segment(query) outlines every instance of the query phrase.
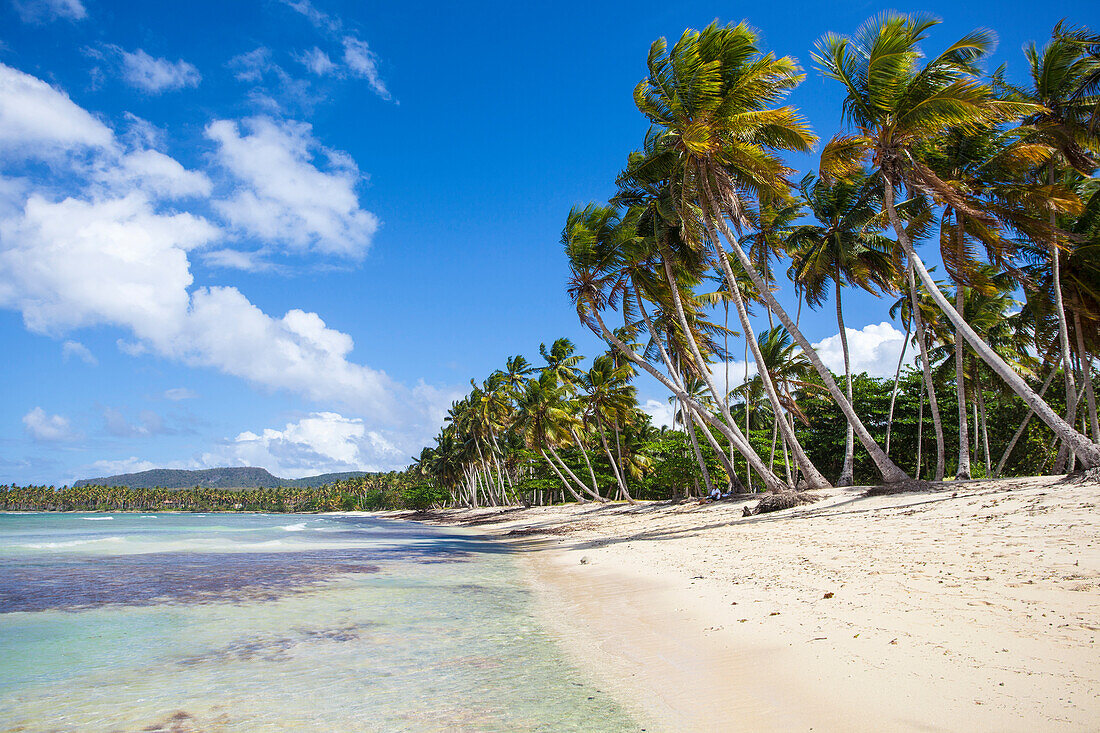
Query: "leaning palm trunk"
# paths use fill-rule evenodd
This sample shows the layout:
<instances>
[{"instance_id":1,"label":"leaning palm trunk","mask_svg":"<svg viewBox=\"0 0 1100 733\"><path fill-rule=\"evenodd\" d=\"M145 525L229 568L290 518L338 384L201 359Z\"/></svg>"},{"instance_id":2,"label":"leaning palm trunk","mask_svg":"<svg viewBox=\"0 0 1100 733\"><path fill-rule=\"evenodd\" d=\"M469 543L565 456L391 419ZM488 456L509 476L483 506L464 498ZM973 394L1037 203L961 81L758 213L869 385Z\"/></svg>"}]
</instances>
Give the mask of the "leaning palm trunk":
<instances>
[{"instance_id":1,"label":"leaning palm trunk","mask_svg":"<svg viewBox=\"0 0 1100 733\"><path fill-rule=\"evenodd\" d=\"M850 355L843 315L842 300L842 289L839 266L838 264L834 278L837 318L842 348L846 381L846 389L848 402L854 405L852 377L850 363ZM850 421L846 426L845 453L841 472L837 482L837 486L850 486L854 484L854 430Z\"/></svg>"},{"instance_id":2,"label":"leaning palm trunk","mask_svg":"<svg viewBox=\"0 0 1100 733\"><path fill-rule=\"evenodd\" d=\"M609 448L602 422L597 413L596 420L599 434L601 442L614 474L620 491L630 504L636 503L629 493L622 475L622 471Z\"/></svg>"},{"instance_id":3,"label":"leaning palm trunk","mask_svg":"<svg viewBox=\"0 0 1100 733\"><path fill-rule=\"evenodd\" d=\"M1026 428L1031 419L1035 411L1029 408L1026 415L1007 446L993 474L993 478L998 478L1014 447ZM1058 365L1055 364L1046 378L1041 388L1038 393L1038 397L1042 398L1058 372Z\"/></svg>"},{"instance_id":4,"label":"leaning palm trunk","mask_svg":"<svg viewBox=\"0 0 1100 733\"><path fill-rule=\"evenodd\" d=\"M700 431L704 436L714 451L717 459L722 465L730 479L730 483L734 485L739 484L739 480L732 466L732 461L728 460L722 448L706 426L705 421L702 417L695 417L696 424L700 427Z\"/></svg>"},{"instance_id":5,"label":"leaning palm trunk","mask_svg":"<svg viewBox=\"0 0 1100 733\"><path fill-rule=\"evenodd\" d=\"M645 308L637 288L635 288L635 296L637 304L669 375L679 389L678 393L674 390L678 399L692 405L703 421L715 425L737 448L751 465L763 467L762 461L752 448L746 436L740 434L740 430L732 419L727 423L723 423L712 416L697 400L687 394L680 376L661 340L653 323ZM768 476L763 479L770 490L780 490L783 486L770 470ZM671 383L646 363L636 362L672 389ZM601 326L606 333L606 329L600 320ZM633 358L642 358L635 354ZM775 482L769 483L769 479Z\"/></svg>"},{"instance_id":6,"label":"leaning palm trunk","mask_svg":"<svg viewBox=\"0 0 1100 733\"><path fill-rule=\"evenodd\" d=\"M714 493L712 480L710 474L699 446L695 430L694 420L688 410L687 406L681 403L681 407L682 425L689 436L695 458L702 474L706 488L706 496L710 496Z\"/></svg>"},{"instance_id":7,"label":"leaning palm trunk","mask_svg":"<svg viewBox=\"0 0 1100 733\"><path fill-rule=\"evenodd\" d=\"M1076 430L1072 424L1061 418L1043 399L1039 398L1027 384L959 315L936 285L922 260L915 252L894 206L893 197L893 182L887 177L884 187L887 213L904 251L917 274L935 302L982 360L1019 396L1031 407L1044 423L1077 454L1081 461L1082 467L1088 469L1100 467L1100 446Z\"/></svg>"},{"instance_id":8,"label":"leaning palm trunk","mask_svg":"<svg viewBox=\"0 0 1100 733\"><path fill-rule=\"evenodd\" d=\"M1090 425L1093 441L1100 441L1100 426L1098 422L1092 375L1092 368L1091 355L1086 351L1083 336L1080 314L1080 310L1075 307L1074 312L1075 335L1078 347L1078 357L1081 362L1083 375L1082 380L1087 400Z\"/></svg>"},{"instance_id":9,"label":"leaning palm trunk","mask_svg":"<svg viewBox=\"0 0 1100 733\"><path fill-rule=\"evenodd\" d=\"M900 380L900 372L908 348L912 323L912 318L906 321L906 330L903 342L903 348L899 357L892 390L886 430L885 449L886 453L889 454L896 398L898 391Z\"/></svg>"},{"instance_id":10,"label":"leaning palm trunk","mask_svg":"<svg viewBox=\"0 0 1100 733\"><path fill-rule=\"evenodd\" d=\"M582 442L576 430L571 427L571 432L572 436L583 456L592 482L592 488L595 493L603 499L602 495L599 494L599 489L597 480L585 446Z\"/></svg>"},{"instance_id":11,"label":"leaning palm trunk","mask_svg":"<svg viewBox=\"0 0 1100 733\"><path fill-rule=\"evenodd\" d=\"M984 391L979 377L976 381L975 387L977 391L977 400L981 426L985 467L985 477L989 479L991 472L991 462L989 446L989 439L986 414Z\"/></svg>"},{"instance_id":12,"label":"leaning palm trunk","mask_svg":"<svg viewBox=\"0 0 1100 733\"><path fill-rule=\"evenodd\" d=\"M582 504L586 503L586 499L577 493L570 484L554 462L547 454L545 450L540 448L540 453L557 475L565 488L574 498L578 503Z\"/></svg>"},{"instance_id":13,"label":"leaning palm trunk","mask_svg":"<svg viewBox=\"0 0 1100 733\"><path fill-rule=\"evenodd\" d=\"M557 453L552 445L548 443L547 448L552 456L556 459L561 468L575 483L586 494L587 494L597 501L605 503L606 499L590 488L574 473Z\"/></svg>"},{"instance_id":14,"label":"leaning palm trunk","mask_svg":"<svg viewBox=\"0 0 1100 733\"><path fill-rule=\"evenodd\" d=\"M676 384L620 340L608 329L597 309L593 314L596 318L603 338L614 346L627 358L652 376L677 397L683 399L691 399L681 385ZM768 488L777 491L783 488L783 483L766 468L758 455L749 447L746 439L737 429L731 430L730 427L706 414L706 421L716 427L737 449L749 463L752 469L757 471ZM654 328L643 310L651 335Z\"/></svg>"},{"instance_id":15,"label":"leaning palm trunk","mask_svg":"<svg viewBox=\"0 0 1100 733\"><path fill-rule=\"evenodd\" d=\"M919 345L923 376L933 419L937 450L936 470L934 476L935 481L943 481L945 456L943 431L934 384L932 378L930 364L927 352L927 344L922 316L920 312L918 293L912 267L908 267L908 274L912 312Z\"/></svg>"},{"instance_id":16,"label":"leaning palm trunk","mask_svg":"<svg viewBox=\"0 0 1100 733\"><path fill-rule=\"evenodd\" d=\"M748 257L741 249L723 216L717 216L717 220L724 236L744 269L758 290L769 309L774 312L786 329L800 346L821 378L830 394L854 429L857 437L868 452L886 483L905 482L909 477L880 448L860 419L811 344L796 326L768 288ZM727 281L731 289L736 287L736 282L724 248L719 241L715 241L714 246ZM709 193L709 184L704 177L703 182Z\"/></svg>"},{"instance_id":17,"label":"leaning palm trunk","mask_svg":"<svg viewBox=\"0 0 1100 733\"><path fill-rule=\"evenodd\" d=\"M969 480L971 476L970 456L968 441L968 426L967 422L964 369L964 342L956 335L954 346L954 352L956 376L956 390L958 405L959 427L959 450L958 463L955 480ZM956 216L956 237L960 260L964 253L964 224L963 215L960 211ZM956 308L960 318L964 318L964 307L965 299L962 282L956 284Z\"/></svg>"},{"instance_id":18,"label":"leaning palm trunk","mask_svg":"<svg viewBox=\"0 0 1100 733\"><path fill-rule=\"evenodd\" d=\"M1070 426L1074 426L1076 413L1075 387L1068 334L1068 327L1065 311L1061 286L1060 261L1060 253L1057 241L1052 241L1049 246L1051 256L1054 302L1058 323L1059 337L1062 353L1065 384L1067 411L1065 422ZM1048 165L1049 183L1052 187L1055 183L1055 160L1051 158ZM1053 209L1050 213L1050 223L1053 229L1056 225L1056 215ZM1073 441L1066 441L1066 445L1070 445Z\"/></svg>"},{"instance_id":19,"label":"leaning palm trunk","mask_svg":"<svg viewBox=\"0 0 1100 733\"><path fill-rule=\"evenodd\" d=\"M732 278L727 284L743 329L745 338L758 366L758 373L774 412L781 412L781 404L771 376L763 367L764 361L741 294ZM814 489L828 488L830 485L828 481L812 463L792 430L788 430L784 422L784 440L791 443L795 458L807 479L809 486ZM717 235L712 226L708 224L709 233L717 248L721 250ZM732 424L727 402L722 400L724 414Z\"/></svg>"}]
</instances>

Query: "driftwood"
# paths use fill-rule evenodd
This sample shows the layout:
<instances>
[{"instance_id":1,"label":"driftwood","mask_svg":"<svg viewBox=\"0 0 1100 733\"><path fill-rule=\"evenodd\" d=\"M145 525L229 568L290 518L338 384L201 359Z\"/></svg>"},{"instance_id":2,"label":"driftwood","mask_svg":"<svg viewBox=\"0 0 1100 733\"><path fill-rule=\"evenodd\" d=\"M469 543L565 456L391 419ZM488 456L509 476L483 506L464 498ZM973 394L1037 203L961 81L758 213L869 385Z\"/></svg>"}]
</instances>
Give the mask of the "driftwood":
<instances>
[{"instance_id":1,"label":"driftwood","mask_svg":"<svg viewBox=\"0 0 1100 733\"><path fill-rule=\"evenodd\" d=\"M743 516L751 516L783 510L818 501L822 497L803 491L782 491L764 495L756 506L752 508L746 506L743 512Z\"/></svg>"}]
</instances>

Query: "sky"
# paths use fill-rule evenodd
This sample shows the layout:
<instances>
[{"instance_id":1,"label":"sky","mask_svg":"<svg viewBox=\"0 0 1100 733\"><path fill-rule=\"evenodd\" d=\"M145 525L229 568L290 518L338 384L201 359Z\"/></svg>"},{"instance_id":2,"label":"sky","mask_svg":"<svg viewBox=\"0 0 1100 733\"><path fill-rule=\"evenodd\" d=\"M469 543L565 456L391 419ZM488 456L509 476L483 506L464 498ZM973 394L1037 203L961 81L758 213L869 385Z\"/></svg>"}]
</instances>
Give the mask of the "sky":
<instances>
[{"instance_id":1,"label":"sky","mask_svg":"<svg viewBox=\"0 0 1100 733\"><path fill-rule=\"evenodd\" d=\"M435 435L450 404L514 353L538 362L538 344L567 336L589 357L605 347L577 321L563 286L569 273L558 240L570 206L607 199L628 152L639 146L647 125L631 102L651 41L708 24L747 21L761 32L765 48L800 59L808 78L790 97L824 139L841 124L838 87L815 71L808 52L824 32L848 33L885 6L868 2L743 5L709 2L373 3L314 0L160 3L90 0L0 0L0 348L0 483L66 484L78 479L158 467L262 466L285 478L331 471L400 469ZM1094 2L934 2L894 4L896 11L932 13L944 20L925 45L932 52L977 26L992 27L1001 39L989 68L1006 62L1010 78L1022 80L1024 43L1044 40L1059 19L1100 28L1100 12ZM846 316L855 370L892 375L904 339L882 298L846 292ZM802 314L804 330L835 370L842 367L835 311L828 306ZM667 394L653 381L641 381L639 398L658 423L668 420ZM789 158L801 172L815 168L814 154Z\"/></svg>"}]
</instances>

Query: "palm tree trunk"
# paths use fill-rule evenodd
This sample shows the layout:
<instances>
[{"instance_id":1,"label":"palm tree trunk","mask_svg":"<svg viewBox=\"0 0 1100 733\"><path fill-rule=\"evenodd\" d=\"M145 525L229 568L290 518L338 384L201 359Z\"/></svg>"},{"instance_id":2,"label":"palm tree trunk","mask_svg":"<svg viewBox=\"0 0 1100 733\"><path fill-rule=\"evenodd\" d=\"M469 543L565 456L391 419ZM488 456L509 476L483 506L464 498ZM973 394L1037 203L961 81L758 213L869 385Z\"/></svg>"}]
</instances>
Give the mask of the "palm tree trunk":
<instances>
[{"instance_id":1,"label":"palm tree trunk","mask_svg":"<svg viewBox=\"0 0 1100 733\"><path fill-rule=\"evenodd\" d=\"M749 361L748 363L749 349L748 341L746 337L745 346L745 362L743 387L745 387L745 434L747 440L750 433L751 423L750 417L753 406L750 402L747 385L748 385ZM746 468L746 473L747 477L746 481L748 494L753 492L752 472L747 463Z\"/></svg>"},{"instance_id":2,"label":"palm tree trunk","mask_svg":"<svg viewBox=\"0 0 1100 733\"><path fill-rule=\"evenodd\" d=\"M834 282L836 301L836 311L843 356L846 381L846 390L848 402L854 404L852 378L850 363L850 356L843 315L842 300L842 285L838 265L834 277ZM845 453L841 472L837 482L837 486L850 486L854 484L854 432L852 424L848 422L846 426Z\"/></svg>"},{"instance_id":3,"label":"palm tree trunk","mask_svg":"<svg viewBox=\"0 0 1100 733\"><path fill-rule=\"evenodd\" d=\"M601 442L615 476L620 491L631 505L636 503L629 493L622 477L621 470L617 464L610 450L606 437L604 428L598 415L596 415L596 421Z\"/></svg>"},{"instance_id":4,"label":"palm tree trunk","mask_svg":"<svg viewBox=\"0 0 1100 733\"><path fill-rule=\"evenodd\" d=\"M738 260L759 291L766 305L773 311L787 330L802 349L821 378L830 394L854 428L856 436L869 454L886 483L895 483L905 481L909 478L879 447L862 422L809 341L795 325L767 287L747 256L742 250L724 218L718 215L717 219L724 236ZM714 246L730 287L735 288L736 284L725 249L719 242L715 241ZM704 177L703 182L713 202L713 197L709 191L709 184Z\"/></svg>"},{"instance_id":5,"label":"palm tree trunk","mask_svg":"<svg viewBox=\"0 0 1100 733\"><path fill-rule=\"evenodd\" d=\"M778 432L778 418L773 414L773 427L771 439L771 447L769 455L769 469L774 470L774 463Z\"/></svg>"},{"instance_id":6,"label":"palm tree trunk","mask_svg":"<svg viewBox=\"0 0 1100 733\"><path fill-rule=\"evenodd\" d=\"M557 453L552 445L548 443L547 448L559 464L561 469L574 481L577 487L581 488L583 492L600 502L604 502L607 500L591 489L582 481L577 476Z\"/></svg>"},{"instance_id":7,"label":"palm tree trunk","mask_svg":"<svg viewBox=\"0 0 1100 733\"><path fill-rule=\"evenodd\" d=\"M1001 472L1015 445L1026 428L1034 413L1033 409L1029 409L1025 417L1016 431L1004 452L993 474L993 478L1000 477ZM1038 394L1041 399L1052 382L1058 371L1058 365L1055 364L1046 378Z\"/></svg>"},{"instance_id":8,"label":"palm tree trunk","mask_svg":"<svg viewBox=\"0 0 1100 733\"><path fill-rule=\"evenodd\" d=\"M957 469L955 480L970 480L971 474L965 388L964 361L964 342L956 333L954 348L959 424L959 452ZM964 221L962 213L956 213L956 239L960 262L964 252ZM960 317L964 318L965 297L963 284L959 281L956 285L956 308Z\"/></svg>"},{"instance_id":9,"label":"palm tree trunk","mask_svg":"<svg viewBox=\"0 0 1100 733\"><path fill-rule=\"evenodd\" d=\"M596 496L602 501L607 501L601 494L600 496L598 484L593 468L588 456L588 452L575 429L571 427L570 431L574 440L582 454L592 481L592 489Z\"/></svg>"},{"instance_id":10,"label":"palm tree trunk","mask_svg":"<svg viewBox=\"0 0 1100 733\"><path fill-rule=\"evenodd\" d=\"M1059 339L1062 350L1067 410L1066 421L1070 426L1074 426L1076 410L1075 387L1070 351L1068 332L1068 325L1066 317L1061 286L1060 261L1060 252L1057 242L1051 242L1049 246L1051 257L1051 262L1055 308L1058 319ZM1055 158L1051 158L1048 165L1048 179L1051 186L1055 185ZM1050 223L1053 229L1056 225L1056 213L1052 210L1050 214Z\"/></svg>"},{"instance_id":11,"label":"palm tree trunk","mask_svg":"<svg viewBox=\"0 0 1100 733\"><path fill-rule=\"evenodd\" d=\"M925 400L919 400L918 415L917 445L916 466L914 474L917 480L920 481L923 443L923 417ZM924 383L924 387L927 388L927 383Z\"/></svg>"},{"instance_id":12,"label":"palm tree trunk","mask_svg":"<svg viewBox=\"0 0 1100 733\"><path fill-rule=\"evenodd\" d=\"M908 348L912 323L911 317L906 323L906 330L903 342L903 348L900 354L896 370L894 383L891 396L886 432L885 446L885 450L889 455L895 403L900 381L900 371Z\"/></svg>"},{"instance_id":13,"label":"palm tree trunk","mask_svg":"<svg viewBox=\"0 0 1100 733\"><path fill-rule=\"evenodd\" d=\"M962 319L936 285L922 260L915 252L894 206L892 181L887 178L884 187L887 213L904 251L932 298L983 361L1020 397L1024 400L1058 437L1070 445L1081 460L1083 468L1090 469L1100 466L1100 445L1091 442L1088 437L1078 432L1072 424L1063 419L1044 401L1035 394L1021 377ZM1068 353L1068 333L1063 342ZM1056 286L1057 296L1060 304L1060 291ZM1058 271L1055 265L1054 272Z\"/></svg>"},{"instance_id":14,"label":"palm tree trunk","mask_svg":"<svg viewBox=\"0 0 1100 733\"><path fill-rule=\"evenodd\" d=\"M725 400L728 406L730 398L730 392L729 375L730 367L728 345L729 298L723 298L724 310L724 326L725 330L723 336L724 340L724 344L723 348L725 353L724 366L724 373L725 381L724 385L725 393ZM731 466L734 466L735 456L735 452L732 443L729 447L729 461ZM735 472L730 476L734 483L739 483L739 480Z\"/></svg>"},{"instance_id":15,"label":"palm tree trunk","mask_svg":"<svg viewBox=\"0 0 1100 733\"><path fill-rule=\"evenodd\" d=\"M1091 356L1085 348L1079 308L1074 308L1074 327L1078 349L1078 356L1081 361L1083 374L1082 379L1087 400L1090 426L1093 440L1100 441L1100 427L1098 421L1092 374Z\"/></svg>"},{"instance_id":16,"label":"palm tree trunk","mask_svg":"<svg viewBox=\"0 0 1100 733\"><path fill-rule=\"evenodd\" d=\"M674 367L636 290L635 295L641 313L649 331L657 346L671 377L664 375L646 360L627 346L608 329L598 310L593 313L600 327L603 338L617 348L629 359L656 379L679 399L695 404L694 400L687 394L678 378ZM759 474L769 490L778 491L783 488L782 482L766 468L760 458L750 446L746 437L742 435L736 425L728 425L703 411L701 406L696 405L707 422L723 433Z\"/></svg>"},{"instance_id":17,"label":"palm tree trunk","mask_svg":"<svg viewBox=\"0 0 1100 733\"><path fill-rule=\"evenodd\" d=\"M770 374L763 367L764 361L743 299L732 278L727 284L747 341L758 367L758 372L773 409L777 414L781 411L781 404ZM784 423L783 437L791 443L795 458L803 470L811 489L828 488L830 485L828 481L812 463L792 431L788 431ZM717 234L708 223L709 232L714 241L718 241ZM725 417L732 423L727 404L723 404ZM666 272L670 273L667 263L665 263ZM705 370L708 381L709 379L709 370ZM686 322L682 325L686 328Z\"/></svg>"},{"instance_id":18,"label":"palm tree trunk","mask_svg":"<svg viewBox=\"0 0 1100 733\"><path fill-rule=\"evenodd\" d=\"M565 487L578 503L582 504L587 503L585 499L575 491L555 464L547 455L545 450L540 447L539 452L555 472Z\"/></svg>"},{"instance_id":19,"label":"palm tree trunk","mask_svg":"<svg viewBox=\"0 0 1100 733\"><path fill-rule=\"evenodd\" d=\"M730 478L731 483L735 484L739 482L731 462L727 460L725 453L714 437L710 432L705 425L704 419L696 413L695 418L695 422L699 427L701 432L715 452L717 458Z\"/></svg>"},{"instance_id":20,"label":"palm tree trunk","mask_svg":"<svg viewBox=\"0 0 1100 733\"><path fill-rule=\"evenodd\" d=\"M944 458L945 454L943 432L938 406L938 402L932 378L930 364L927 353L927 344L916 284L911 266L907 269L910 291L911 307L920 350L920 355L924 380L932 415L935 432L937 451L936 469L934 476L934 481L942 481L944 472Z\"/></svg>"},{"instance_id":21,"label":"palm tree trunk","mask_svg":"<svg viewBox=\"0 0 1100 733\"><path fill-rule=\"evenodd\" d=\"M695 431L694 420L691 414L684 405L681 408L683 426L689 437L696 460L698 464L706 486L706 496L709 497L713 494L713 484L698 443Z\"/></svg>"},{"instance_id":22,"label":"palm tree trunk","mask_svg":"<svg viewBox=\"0 0 1100 733\"><path fill-rule=\"evenodd\" d=\"M989 446L989 439L986 414L984 391L979 377L975 382L975 388L977 391L977 400L981 424L984 457L985 463L985 477L989 478L991 474L991 460Z\"/></svg>"}]
</instances>

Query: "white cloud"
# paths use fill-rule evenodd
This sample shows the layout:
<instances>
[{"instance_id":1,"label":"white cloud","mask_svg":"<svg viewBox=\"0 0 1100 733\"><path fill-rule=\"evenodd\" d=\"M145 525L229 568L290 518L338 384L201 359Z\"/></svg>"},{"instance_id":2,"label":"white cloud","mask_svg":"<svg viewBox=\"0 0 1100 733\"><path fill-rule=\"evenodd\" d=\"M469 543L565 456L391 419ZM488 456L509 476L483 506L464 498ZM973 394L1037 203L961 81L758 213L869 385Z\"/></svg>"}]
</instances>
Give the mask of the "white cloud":
<instances>
[{"instance_id":1,"label":"white cloud","mask_svg":"<svg viewBox=\"0 0 1100 733\"><path fill-rule=\"evenodd\" d=\"M193 65L181 59L173 62L165 58L153 57L140 48L132 53L116 48L121 57L122 73L123 79L130 84L151 94L157 94L167 91L198 86L202 78L197 68Z\"/></svg>"},{"instance_id":2,"label":"white cloud","mask_svg":"<svg viewBox=\"0 0 1100 733\"><path fill-rule=\"evenodd\" d=\"M192 390L182 387L172 388L165 391L163 395L166 399L173 401L179 401L198 398L198 394Z\"/></svg>"},{"instance_id":3,"label":"white cloud","mask_svg":"<svg viewBox=\"0 0 1100 733\"><path fill-rule=\"evenodd\" d=\"M26 431L34 440L45 442L64 442L74 440L79 437L72 429L68 419L60 415L49 415L40 407L35 407L23 416L22 420Z\"/></svg>"},{"instance_id":4,"label":"white cloud","mask_svg":"<svg viewBox=\"0 0 1100 733\"><path fill-rule=\"evenodd\" d=\"M26 203L22 216L0 222L0 306L19 309L29 329L42 333L62 333L74 328L105 323L131 328L139 338L156 341L164 338L166 325L176 323L187 310L191 281L187 251L215 239L218 230L204 220L187 213L161 215L155 212L146 196L134 192L123 198L89 202L72 198L54 203L35 193Z\"/></svg>"},{"instance_id":5,"label":"white cloud","mask_svg":"<svg viewBox=\"0 0 1100 733\"><path fill-rule=\"evenodd\" d=\"M674 410L672 405L667 402L662 402L648 398L644 404L640 405L640 409L651 417L651 424L655 427L671 427L673 423Z\"/></svg>"},{"instance_id":6,"label":"white cloud","mask_svg":"<svg viewBox=\"0 0 1100 733\"><path fill-rule=\"evenodd\" d=\"M195 196L202 197L209 196L212 190L212 182L204 173L186 169L174 158L152 149L141 149L125 154L118 159L108 160L100 176L101 180L113 188L124 192L135 188L162 198L168 199Z\"/></svg>"},{"instance_id":7,"label":"white cloud","mask_svg":"<svg viewBox=\"0 0 1100 733\"><path fill-rule=\"evenodd\" d=\"M76 341L68 340L63 343L62 350L63 356L66 361L73 357L78 358L88 365L95 366L98 364L98 360L87 347Z\"/></svg>"},{"instance_id":8,"label":"white cloud","mask_svg":"<svg viewBox=\"0 0 1100 733\"><path fill-rule=\"evenodd\" d=\"M338 31L342 26L340 19L323 12L317 8L308 0L282 0L284 4L304 16L318 29L332 33Z\"/></svg>"},{"instance_id":9,"label":"white cloud","mask_svg":"<svg viewBox=\"0 0 1100 733\"><path fill-rule=\"evenodd\" d=\"M296 60L317 76L323 76L335 73L338 67L325 52L319 48L315 47L308 51L295 55Z\"/></svg>"},{"instance_id":10,"label":"white cloud","mask_svg":"<svg viewBox=\"0 0 1100 733\"><path fill-rule=\"evenodd\" d=\"M287 423L283 430L265 429L259 434L249 431L242 432L233 440L202 456L203 465L242 465L263 467L279 476L294 478L320 473L359 470L373 471L407 463L406 454L380 433L367 429L362 419L348 418L333 412L317 412L296 422Z\"/></svg>"},{"instance_id":11,"label":"white cloud","mask_svg":"<svg viewBox=\"0 0 1100 733\"><path fill-rule=\"evenodd\" d=\"M88 13L80 0L13 0L12 5L25 23L42 23L59 19L78 20L85 18Z\"/></svg>"},{"instance_id":12,"label":"white cloud","mask_svg":"<svg viewBox=\"0 0 1100 733\"><path fill-rule=\"evenodd\" d=\"M322 148L313 136L310 125L291 121L279 122L263 116L244 120L245 134L235 121L217 120L207 127L206 135L218 144L218 161L240 184L231 198L214 203L217 208L235 227L272 245L279 244L296 251L315 250L322 253L357 258L364 254L379 224L376 216L360 207L355 188L362 176L353 160L343 153ZM324 170L314 165L319 153L328 163Z\"/></svg>"},{"instance_id":13,"label":"white cloud","mask_svg":"<svg viewBox=\"0 0 1100 733\"><path fill-rule=\"evenodd\" d=\"M0 157L22 156L40 158L63 152L92 148L104 148L112 143L113 135L108 127L73 102L65 93L54 88L37 78L0 63Z\"/></svg>"},{"instance_id":14,"label":"white cloud","mask_svg":"<svg viewBox=\"0 0 1100 733\"><path fill-rule=\"evenodd\" d=\"M235 78L240 81L255 82L260 82L265 73L272 69L271 51L265 47L258 47L252 51L241 54L232 58L228 63L229 68L234 71Z\"/></svg>"},{"instance_id":15,"label":"white cloud","mask_svg":"<svg viewBox=\"0 0 1100 733\"><path fill-rule=\"evenodd\" d=\"M366 79L372 90L386 101L392 98L380 75L377 66L377 57L369 48L367 43L352 36L347 36L343 38L344 54L344 62L353 75Z\"/></svg>"},{"instance_id":16,"label":"white cloud","mask_svg":"<svg viewBox=\"0 0 1100 733\"><path fill-rule=\"evenodd\" d=\"M438 426L439 413L451 399L451 392L421 385L409 389L382 372L352 360L353 342L349 335L327 325L319 315L292 308L281 316L264 313L234 287L194 287L192 253L201 255L226 238L219 224L178 205L189 196L203 196L213 186L204 173L188 171L165 153L147 148L156 131L142 130L123 139L48 84L0 64L0 148L17 163L36 158L49 146L56 154L87 153L87 158L58 158L40 178L0 178L0 307L20 311L29 330L62 338L84 327L109 326L120 328L119 349L133 356L150 355L235 375L260 388L289 391L318 402L344 406L357 415L370 415L365 434L376 456L387 455L388 446L401 446L402 456L418 447ZM210 135L219 141L218 159L240 184L231 199L222 202L240 232L269 232L268 245L354 257L363 255L378 221L360 208L354 188L361 175L348 155L320 147L308 125L264 119L247 120L244 130L228 120L211 124ZM51 416L35 413L28 419L47 433L63 429ZM391 425L385 438L369 429L383 422ZM216 258L229 265L232 250L222 248ZM80 346L68 346L65 353L81 358ZM259 267L259 253L240 254Z\"/></svg>"},{"instance_id":17,"label":"white cloud","mask_svg":"<svg viewBox=\"0 0 1100 733\"><path fill-rule=\"evenodd\" d=\"M878 324L869 324L860 330L845 328L849 348L851 369L853 374L865 372L871 376L880 378L893 377L904 342L904 333L896 328L888 322L884 321ZM844 373L843 351L839 333L812 344L828 368L839 375ZM913 363L915 352L911 348L908 353L908 363Z\"/></svg>"},{"instance_id":18,"label":"white cloud","mask_svg":"<svg viewBox=\"0 0 1100 733\"><path fill-rule=\"evenodd\" d=\"M102 478L115 475L140 472L160 468L170 467L164 464L158 464L132 456L124 459L110 460L99 460L81 468L81 475L92 478Z\"/></svg>"},{"instance_id":19,"label":"white cloud","mask_svg":"<svg viewBox=\"0 0 1100 733\"><path fill-rule=\"evenodd\" d=\"M256 272L273 271L281 269L274 264L264 259L262 253L253 251L244 251L227 248L207 251L202 254L202 261L209 266L228 269L235 269L250 272Z\"/></svg>"}]
</instances>

